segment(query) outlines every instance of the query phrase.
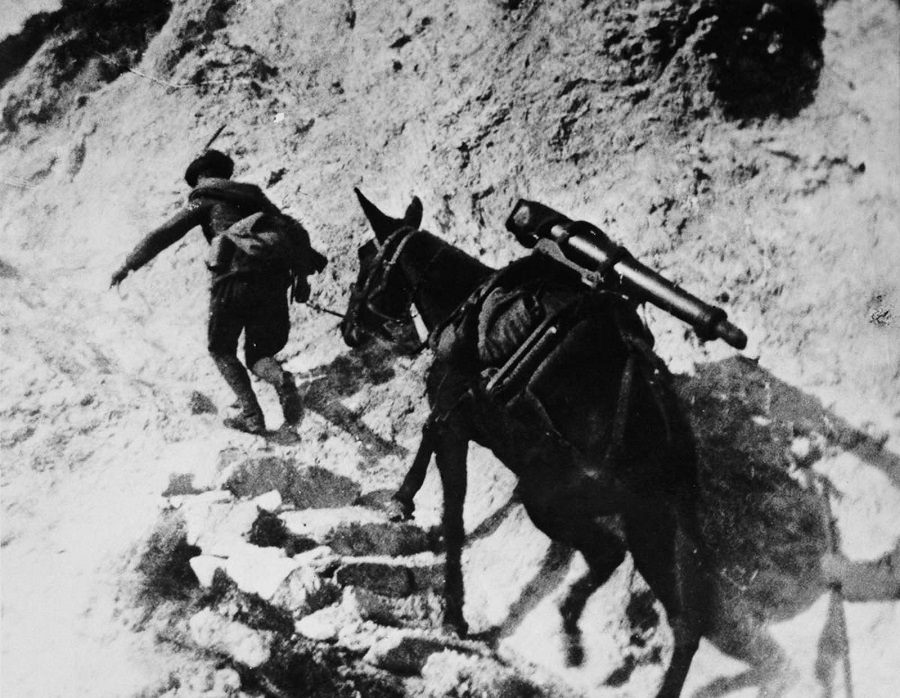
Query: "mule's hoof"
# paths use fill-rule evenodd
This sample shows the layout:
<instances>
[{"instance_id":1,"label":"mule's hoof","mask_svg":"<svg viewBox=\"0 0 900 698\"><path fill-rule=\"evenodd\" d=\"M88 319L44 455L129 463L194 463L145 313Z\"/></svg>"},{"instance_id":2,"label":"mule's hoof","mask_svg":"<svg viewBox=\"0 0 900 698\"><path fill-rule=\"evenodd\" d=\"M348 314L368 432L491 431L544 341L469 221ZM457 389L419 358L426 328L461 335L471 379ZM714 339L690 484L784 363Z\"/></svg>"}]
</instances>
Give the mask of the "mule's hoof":
<instances>
[{"instance_id":1,"label":"mule's hoof","mask_svg":"<svg viewBox=\"0 0 900 698\"><path fill-rule=\"evenodd\" d=\"M565 662L567 667L578 667L583 666L585 654L584 649L580 641L570 640L566 642L565 653Z\"/></svg>"},{"instance_id":2,"label":"mule's hoof","mask_svg":"<svg viewBox=\"0 0 900 698\"><path fill-rule=\"evenodd\" d=\"M455 634L458 638L463 639L468 638L468 624L464 621L454 621L446 620L443 625L444 632L448 634Z\"/></svg>"},{"instance_id":3,"label":"mule's hoof","mask_svg":"<svg viewBox=\"0 0 900 698\"><path fill-rule=\"evenodd\" d=\"M405 501L392 498L385 507L389 520L393 522L399 522L411 520L415 509L413 503L409 501Z\"/></svg>"},{"instance_id":4,"label":"mule's hoof","mask_svg":"<svg viewBox=\"0 0 900 698\"><path fill-rule=\"evenodd\" d=\"M284 384L276 389L284 418L285 424L293 426L300 422L303 415L303 407L299 393L291 378L285 380Z\"/></svg>"}]
</instances>

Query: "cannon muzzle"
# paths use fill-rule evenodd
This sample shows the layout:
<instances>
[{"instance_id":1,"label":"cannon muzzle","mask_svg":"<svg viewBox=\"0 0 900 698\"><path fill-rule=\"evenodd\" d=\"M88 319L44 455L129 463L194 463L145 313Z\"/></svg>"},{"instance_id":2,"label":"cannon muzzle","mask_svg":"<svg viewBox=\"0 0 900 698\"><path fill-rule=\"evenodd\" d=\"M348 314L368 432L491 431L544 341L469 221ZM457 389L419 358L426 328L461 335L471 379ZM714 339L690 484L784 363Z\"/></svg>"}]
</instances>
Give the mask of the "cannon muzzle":
<instances>
[{"instance_id":1,"label":"cannon muzzle","mask_svg":"<svg viewBox=\"0 0 900 698\"><path fill-rule=\"evenodd\" d=\"M542 238L553 242L565 258L585 269L594 272L612 269L618 276L625 291L636 300L649 302L691 325L702 340L720 339L738 349L746 348L747 338L744 332L727 320L727 313L722 309L702 301L635 259L625 248L613 242L597 227L583 221L574 221L540 203L520 199L506 223L507 229L526 247L533 248Z\"/></svg>"}]
</instances>

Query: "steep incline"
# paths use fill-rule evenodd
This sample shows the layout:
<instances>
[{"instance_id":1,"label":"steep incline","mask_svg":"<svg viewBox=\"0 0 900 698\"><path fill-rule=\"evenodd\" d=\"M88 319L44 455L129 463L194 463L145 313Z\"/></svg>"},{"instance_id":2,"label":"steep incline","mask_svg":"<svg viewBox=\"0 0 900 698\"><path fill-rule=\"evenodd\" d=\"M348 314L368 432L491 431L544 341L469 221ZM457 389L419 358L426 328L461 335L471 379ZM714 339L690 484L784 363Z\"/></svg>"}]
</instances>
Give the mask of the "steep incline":
<instances>
[{"instance_id":1,"label":"steep incline","mask_svg":"<svg viewBox=\"0 0 900 698\"><path fill-rule=\"evenodd\" d=\"M401 210L414 192L425 202L424 225L494 265L522 254L501 226L517 197L532 198L599 225L646 262L701 297L720 302L751 337L745 364L720 345L702 345L676 321L649 311L659 353L678 371L703 443L709 502L707 528L720 547L725 605L757 625L788 618L774 633L799 670L791 691L820 691L812 674L828 607L817 559L825 546L811 489L794 484L785 451L804 438L815 446L816 469L842 491L836 509L846 555L870 560L892 549L900 537L900 414L900 290L895 269L900 258L900 63L896 41L900 12L892 0L779 3L670 0L343 2L208 0L144 3L137 15L121 15L126 2L70 2L28 42L35 53L0 86L0 260L2 363L4 690L17 695L123 695L150 686L148 695L162 695L181 658L116 620L115 591L132 552L156 518L158 497L179 454L260 448L221 429L206 400L222 409L231 400L205 356L205 244L194 233L126 281L119 293L107 289L109 275L136 240L184 201L184 164L221 124L227 127L216 145L236 156L237 177L265 185L271 198L304 222L332 262L315 287L316 302L342 310L366 227L351 195L357 185L388 210ZM469 615L474 630L508 623L507 655L544 666L575 689L634 696L657 679L668 640L658 611L650 611L629 567L592 598L583 621L587 660L581 668L564 668L555 602L580 569L578 561L559 563L510 497L512 478L476 448L466 525L497 524L468 550ZM287 363L300 377L309 408L297 443L268 444L277 455L353 476L367 492L397 484L424 418L420 379L427 361L348 354L328 317L297 306ZM882 601L847 609L858 695L874 695L896 680L898 607ZM705 644L688 683L696 689L743 670ZM420 501L418 524L436 523L439 492L431 476ZM122 671L105 674L105 651L119 657ZM277 427L275 396L264 394L264 409ZM502 569L491 562L509 549L521 552Z\"/></svg>"}]
</instances>

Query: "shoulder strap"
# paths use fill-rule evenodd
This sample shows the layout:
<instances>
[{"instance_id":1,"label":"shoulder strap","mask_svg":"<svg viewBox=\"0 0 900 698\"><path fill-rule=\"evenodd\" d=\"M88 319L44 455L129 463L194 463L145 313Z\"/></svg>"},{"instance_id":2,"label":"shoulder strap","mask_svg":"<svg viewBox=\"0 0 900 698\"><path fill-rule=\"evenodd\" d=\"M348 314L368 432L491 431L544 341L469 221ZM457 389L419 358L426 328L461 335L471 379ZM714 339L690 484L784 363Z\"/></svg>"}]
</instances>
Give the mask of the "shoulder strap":
<instances>
[{"instance_id":1,"label":"shoulder strap","mask_svg":"<svg viewBox=\"0 0 900 698\"><path fill-rule=\"evenodd\" d=\"M189 195L189 200L193 200L206 198L230 203L249 211L262 211L270 214L278 212L278 208L267 198L260 188L255 185L224 179L211 179L194 188Z\"/></svg>"}]
</instances>

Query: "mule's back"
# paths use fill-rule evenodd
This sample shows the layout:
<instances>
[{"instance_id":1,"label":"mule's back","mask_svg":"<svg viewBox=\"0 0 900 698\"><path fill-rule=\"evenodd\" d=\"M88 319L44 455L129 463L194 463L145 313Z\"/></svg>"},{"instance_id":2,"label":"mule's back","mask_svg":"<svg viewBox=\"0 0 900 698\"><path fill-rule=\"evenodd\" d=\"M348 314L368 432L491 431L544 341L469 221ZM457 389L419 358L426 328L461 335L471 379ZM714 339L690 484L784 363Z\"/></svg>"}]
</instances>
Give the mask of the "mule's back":
<instances>
[{"instance_id":1,"label":"mule's back","mask_svg":"<svg viewBox=\"0 0 900 698\"><path fill-rule=\"evenodd\" d=\"M563 319L559 338L509 404L512 414L537 415L539 421L552 423L552 436L589 458L596 468L605 466L604 459L612 457L620 474L630 479L667 480L672 473L653 467L653 463L662 463L664 453L680 446L676 443L683 435L682 423L664 364L652 353L650 338L631 305L616 295L585 294L570 316Z\"/></svg>"},{"instance_id":2,"label":"mule's back","mask_svg":"<svg viewBox=\"0 0 900 698\"><path fill-rule=\"evenodd\" d=\"M627 475L631 464L640 461L641 477L668 479L667 473L647 467L648 456L672 447L673 438L680 436L681 424L664 365L651 351L652 340L631 303L615 293L586 288L577 274L553 261L535 255L513 263L475 292L469 316L464 313L447 329L457 346L443 357L471 373L485 402L482 408L497 415L481 414L481 421L490 424L502 419L506 443L496 443L498 450L513 451L524 441L532 442L531 455L544 459L548 453L558 454L557 461L567 452L600 468L615 438L624 441L619 465ZM622 383L631 356L628 386Z\"/></svg>"}]
</instances>

